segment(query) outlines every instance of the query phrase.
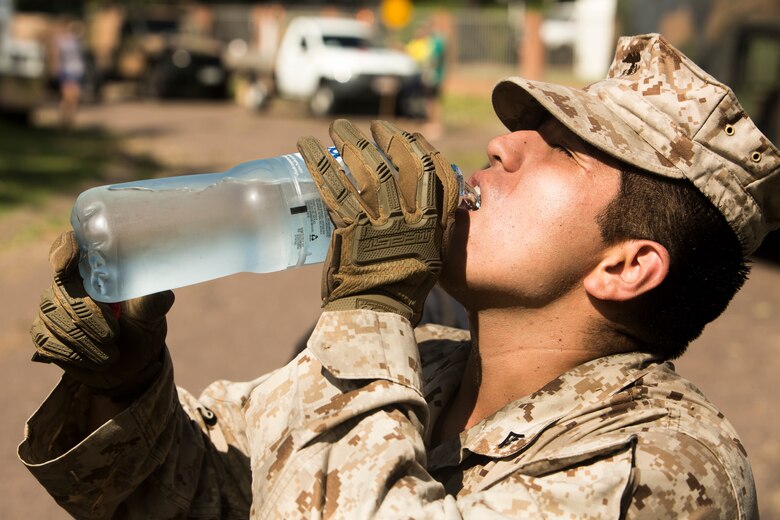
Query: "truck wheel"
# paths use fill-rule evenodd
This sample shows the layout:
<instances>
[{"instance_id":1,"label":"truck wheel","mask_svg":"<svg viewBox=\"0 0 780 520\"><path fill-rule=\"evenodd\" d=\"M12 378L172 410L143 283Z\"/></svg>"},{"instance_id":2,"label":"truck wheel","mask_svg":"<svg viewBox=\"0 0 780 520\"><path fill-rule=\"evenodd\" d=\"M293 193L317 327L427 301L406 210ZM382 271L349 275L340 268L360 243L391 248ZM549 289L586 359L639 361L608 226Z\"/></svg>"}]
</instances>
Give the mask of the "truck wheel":
<instances>
[{"instance_id":1,"label":"truck wheel","mask_svg":"<svg viewBox=\"0 0 780 520\"><path fill-rule=\"evenodd\" d=\"M335 104L335 95L332 88L330 86L323 84L315 92L309 100L309 111L314 116L320 117L329 115L332 111Z\"/></svg>"},{"instance_id":2,"label":"truck wheel","mask_svg":"<svg viewBox=\"0 0 780 520\"><path fill-rule=\"evenodd\" d=\"M147 69L141 80L141 90L142 96L153 99L158 99L163 97L162 84L160 76L161 74L157 65L150 65Z\"/></svg>"}]
</instances>

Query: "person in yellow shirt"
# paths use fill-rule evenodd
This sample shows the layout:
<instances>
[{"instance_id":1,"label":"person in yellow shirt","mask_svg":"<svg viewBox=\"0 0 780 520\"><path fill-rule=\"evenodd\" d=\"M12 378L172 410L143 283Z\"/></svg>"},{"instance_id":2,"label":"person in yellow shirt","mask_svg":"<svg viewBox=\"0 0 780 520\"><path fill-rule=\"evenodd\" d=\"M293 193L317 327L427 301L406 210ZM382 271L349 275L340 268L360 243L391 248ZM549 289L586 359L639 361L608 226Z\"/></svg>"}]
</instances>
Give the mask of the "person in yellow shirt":
<instances>
[{"instance_id":1,"label":"person in yellow shirt","mask_svg":"<svg viewBox=\"0 0 780 520\"><path fill-rule=\"evenodd\" d=\"M421 72L421 86L425 100L425 106L427 123L421 131L430 139L436 139L443 133L442 110L442 91L445 74L446 56L446 42L444 36L438 31L424 24L417 31L414 37L405 47L407 53L413 58L420 68Z\"/></svg>"}]
</instances>

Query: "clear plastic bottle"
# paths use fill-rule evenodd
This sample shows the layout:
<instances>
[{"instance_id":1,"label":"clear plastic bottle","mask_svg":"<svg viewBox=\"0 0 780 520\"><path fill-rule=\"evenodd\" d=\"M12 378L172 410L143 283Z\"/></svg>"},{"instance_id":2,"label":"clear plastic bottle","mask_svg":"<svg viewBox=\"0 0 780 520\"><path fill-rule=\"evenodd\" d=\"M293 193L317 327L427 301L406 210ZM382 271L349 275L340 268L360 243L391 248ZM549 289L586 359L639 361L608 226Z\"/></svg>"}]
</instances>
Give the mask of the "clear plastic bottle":
<instances>
[{"instance_id":1,"label":"clear plastic bottle","mask_svg":"<svg viewBox=\"0 0 780 520\"><path fill-rule=\"evenodd\" d=\"M105 302L117 302L144 295L206 281L240 272L267 273L324 261L333 229L329 216L300 154L295 153L272 158L247 162L221 173L198 174L131 182L93 188L79 195L72 210L71 222L81 249L79 268L87 292L94 299ZM457 167L452 166L461 186L461 196L473 210L478 207L478 194L465 184ZM330 148L331 154L341 163L336 148Z\"/></svg>"}]
</instances>

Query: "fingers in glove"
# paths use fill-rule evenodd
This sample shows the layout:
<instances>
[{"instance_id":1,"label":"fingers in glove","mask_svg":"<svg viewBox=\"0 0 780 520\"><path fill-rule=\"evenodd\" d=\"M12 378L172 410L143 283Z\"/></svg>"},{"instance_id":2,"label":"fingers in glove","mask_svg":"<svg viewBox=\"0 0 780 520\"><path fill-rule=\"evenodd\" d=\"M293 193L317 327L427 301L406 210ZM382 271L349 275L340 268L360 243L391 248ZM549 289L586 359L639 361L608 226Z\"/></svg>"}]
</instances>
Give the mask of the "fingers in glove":
<instances>
[{"instance_id":1,"label":"fingers in glove","mask_svg":"<svg viewBox=\"0 0 780 520\"><path fill-rule=\"evenodd\" d=\"M365 211L374 222L381 225L390 215L400 212L400 200L392 167L385 159L377 148L364 134L345 119L337 119L330 126L330 135L341 155L343 160L360 187L360 197Z\"/></svg>"},{"instance_id":2,"label":"fingers in glove","mask_svg":"<svg viewBox=\"0 0 780 520\"><path fill-rule=\"evenodd\" d=\"M39 303L39 313L31 331L36 347L41 355L47 354L53 358L74 364L79 364L94 367L104 367L113 363L117 358L117 349L113 342L118 328L118 323L107 307L92 300L84 289L82 280L78 272L79 249L74 233L70 231L62 234L54 241L50 250L49 260L55 273L51 288L44 292Z\"/></svg>"},{"instance_id":3,"label":"fingers in glove","mask_svg":"<svg viewBox=\"0 0 780 520\"><path fill-rule=\"evenodd\" d=\"M108 307L93 300L86 292L83 285L83 281L78 271L79 248L74 233L70 231L60 235L53 243L50 250L49 260L55 272L51 293L45 293L41 301L41 311L45 314L51 314L52 310L44 311L44 300L49 299L49 307L53 306L67 313L77 328L81 330L96 342L103 343L113 340L117 326L115 317ZM56 318L59 313L54 313L52 319ZM71 327L63 325L65 329Z\"/></svg>"},{"instance_id":4,"label":"fingers in glove","mask_svg":"<svg viewBox=\"0 0 780 520\"><path fill-rule=\"evenodd\" d=\"M50 299L53 305L62 311L66 312L74 324L91 338L101 343L112 341L115 336L118 324L115 316L108 306L94 301L85 291L81 277L76 273L71 271L55 275L52 286ZM45 297L49 293L43 293Z\"/></svg>"},{"instance_id":5,"label":"fingers in glove","mask_svg":"<svg viewBox=\"0 0 780 520\"><path fill-rule=\"evenodd\" d=\"M37 351L33 359L35 361L54 362L63 367L81 367L87 370L95 370L109 365L116 357L116 346L110 345L100 348L89 340L84 334L74 327L70 329L70 334L58 326L53 326L51 321L47 320L45 314L41 313L35 318L30 331L31 336ZM112 351L109 355L106 350ZM53 330L57 331L56 335Z\"/></svg>"},{"instance_id":6,"label":"fingers in glove","mask_svg":"<svg viewBox=\"0 0 780 520\"><path fill-rule=\"evenodd\" d=\"M342 228L354 223L362 212L357 190L332 156L316 138L306 136L299 139L296 145L310 172L315 185L328 208L330 215L337 227Z\"/></svg>"},{"instance_id":7,"label":"fingers in glove","mask_svg":"<svg viewBox=\"0 0 780 520\"><path fill-rule=\"evenodd\" d=\"M408 213L413 217L409 220L414 222L434 211L442 215L442 224L446 223L447 215L457 207L457 180L446 160L421 134L407 132L386 121L372 121L371 130L375 140L399 170L399 187Z\"/></svg>"},{"instance_id":8,"label":"fingers in glove","mask_svg":"<svg viewBox=\"0 0 780 520\"><path fill-rule=\"evenodd\" d=\"M435 171L443 189L443 199L441 202L440 212L443 225L447 220L448 216L451 216L457 207L459 202L459 193L458 182L451 165L441 153L429 143L425 137L419 133L415 133L414 136L418 145L422 151L431 157L435 165Z\"/></svg>"},{"instance_id":9,"label":"fingers in glove","mask_svg":"<svg viewBox=\"0 0 780 520\"><path fill-rule=\"evenodd\" d=\"M65 232L58 236L52 244L49 254L49 261L56 275L74 272L77 268L79 257L79 247L73 230Z\"/></svg>"},{"instance_id":10,"label":"fingers in glove","mask_svg":"<svg viewBox=\"0 0 780 520\"><path fill-rule=\"evenodd\" d=\"M418 187L424 176L432 173L433 163L425 156L416 144L416 139L413 134L409 133L386 121L373 121L370 128L375 141L393 163L399 172L398 181L399 188L406 212L419 218L420 214L418 202Z\"/></svg>"}]
</instances>

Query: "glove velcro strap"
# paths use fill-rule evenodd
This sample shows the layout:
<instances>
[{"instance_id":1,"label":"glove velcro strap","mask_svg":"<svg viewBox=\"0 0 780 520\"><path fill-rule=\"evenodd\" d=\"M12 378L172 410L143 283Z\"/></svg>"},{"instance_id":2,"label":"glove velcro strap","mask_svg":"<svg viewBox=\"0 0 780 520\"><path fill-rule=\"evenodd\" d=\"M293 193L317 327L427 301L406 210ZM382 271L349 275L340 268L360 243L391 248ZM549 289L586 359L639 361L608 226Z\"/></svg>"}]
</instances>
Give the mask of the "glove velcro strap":
<instances>
[{"instance_id":1,"label":"glove velcro strap","mask_svg":"<svg viewBox=\"0 0 780 520\"><path fill-rule=\"evenodd\" d=\"M336 299L323 305L324 311L360 310L370 310L380 312L390 312L398 314L404 317L408 320L413 323L414 312L411 308L388 296L376 294L363 294Z\"/></svg>"}]
</instances>

